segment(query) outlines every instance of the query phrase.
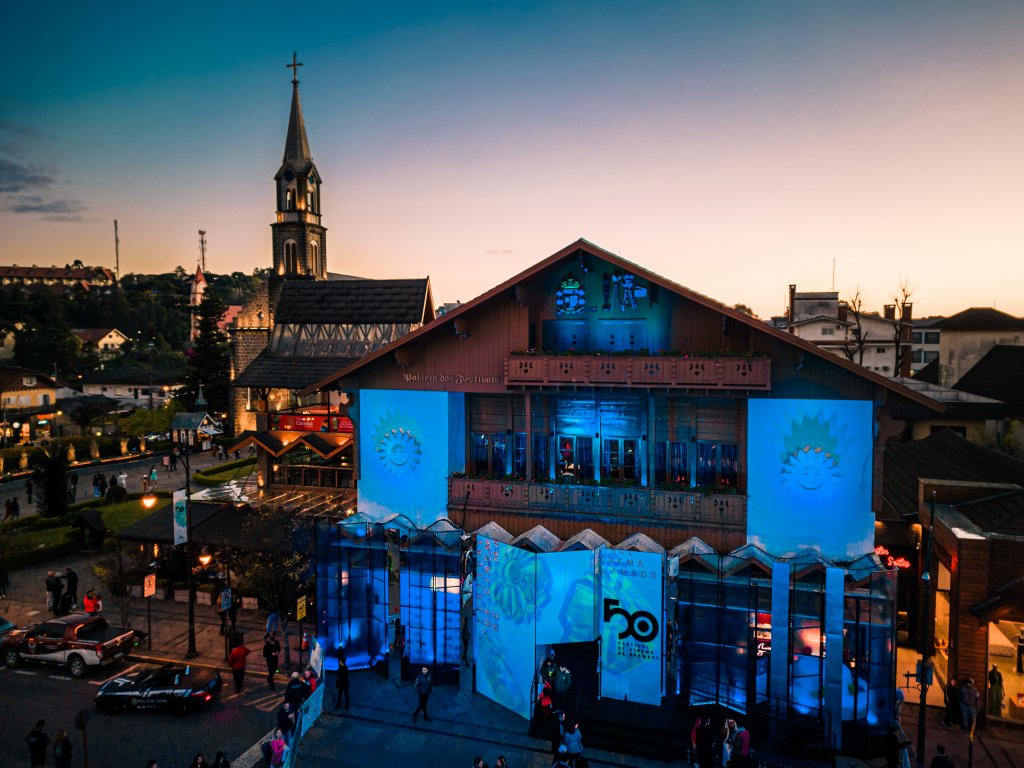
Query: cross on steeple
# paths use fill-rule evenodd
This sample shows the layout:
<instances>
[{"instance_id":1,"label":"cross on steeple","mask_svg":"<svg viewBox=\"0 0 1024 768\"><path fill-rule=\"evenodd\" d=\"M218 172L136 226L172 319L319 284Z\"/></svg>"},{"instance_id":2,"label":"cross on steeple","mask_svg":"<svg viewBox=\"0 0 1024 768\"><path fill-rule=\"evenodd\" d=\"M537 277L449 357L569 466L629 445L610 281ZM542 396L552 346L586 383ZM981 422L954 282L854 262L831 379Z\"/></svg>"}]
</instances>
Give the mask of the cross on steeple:
<instances>
[{"instance_id":1,"label":"cross on steeple","mask_svg":"<svg viewBox=\"0 0 1024 768\"><path fill-rule=\"evenodd\" d=\"M298 84L297 72L297 68L303 66L303 64L297 61L297 53L293 52L293 62L285 67L293 70L293 75L292 84Z\"/></svg>"}]
</instances>

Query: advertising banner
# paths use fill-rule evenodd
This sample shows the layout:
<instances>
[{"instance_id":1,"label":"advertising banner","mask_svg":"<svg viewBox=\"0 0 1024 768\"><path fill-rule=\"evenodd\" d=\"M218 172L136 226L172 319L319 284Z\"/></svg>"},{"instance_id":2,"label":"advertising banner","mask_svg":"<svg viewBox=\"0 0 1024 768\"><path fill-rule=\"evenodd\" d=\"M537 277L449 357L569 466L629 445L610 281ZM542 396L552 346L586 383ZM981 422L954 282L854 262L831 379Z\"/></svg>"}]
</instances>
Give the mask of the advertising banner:
<instances>
[{"instance_id":1,"label":"advertising banner","mask_svg":"<svg viewBox=\"0 0 1024 768\"><path fill-rule=\"evenodd\" d=\"M269 415L269 428L273 430L280 430L310 432L354 432L353 422L347 417L336 415L298 414L280 414L274 413Z\"/></svg>"},{"instance_id":2,"label":"advertising banner","mask_svg":"<svg viewBox=\"0 0 1024 768\"><path fill-rule=\"evenodd\" d=\"M537 612L537 557L530 552L483 537L477 537L477 579L475 587L474 640L474 655L477 667L477 692L506 707L525 718L530 718L533 679L534 675L535 631Z\"/></svg>"},{"instance_id":3,"label":"advertising banner","mask_svg":"<svg viewBox=\"0 0 1024 768\"><path fill-rule=\"evenodd\" d=\"M660 706L663 692L663 657L664 635L663 588L664 555L601 548L600 553L600 608L599 621L601 641L601 696L609 698Z\"/></svg>"},{"instance_id":4,"label":"advertising banner","mask_svg":"<svg viewBox=\"0 0 1024 768\"><path fill-rule=\"evenodd\" d=\"M173 541L175 545L187 543L188 537L186 501L186 492L183 490L178 490L173 493L172 499L173 521Z\"/></svg>"},{"instance_id":5,"label":"advertising banner","mask_svg":"<svg viewBox=\"0 0 1024 768\"><path fill-rule=\"evenodd\" d=\"M595 582L597 552L593 551L575 551L536 555L536 586L538 598L542 604L537 609L536 645L546 645L593 641L597 635L595 620L596 587Z\"/></svg>"}]
</instances>

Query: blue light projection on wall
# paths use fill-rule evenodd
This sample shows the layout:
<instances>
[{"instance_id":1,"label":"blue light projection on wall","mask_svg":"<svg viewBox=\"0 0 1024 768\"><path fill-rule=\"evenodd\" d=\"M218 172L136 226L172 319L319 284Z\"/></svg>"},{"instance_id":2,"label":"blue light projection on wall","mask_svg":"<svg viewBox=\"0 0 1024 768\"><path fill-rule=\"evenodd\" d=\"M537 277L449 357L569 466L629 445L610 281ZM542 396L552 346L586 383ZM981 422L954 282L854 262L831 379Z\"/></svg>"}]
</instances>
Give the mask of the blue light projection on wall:
<instances>
[{"instance_id":1,"label":"blue light projection on wall","mask_svg":"<svg viewBox=\"0 0 1024 768\"><path fill-rule=\"evenodd\" d=\"M447 477L453 467L453 460L465 457L456 420L461 424L463 394L459 393L363 389L360 393L356 418L359 434L360 475L357 487L357 509L372 520L384 520L396 514L403 514L419 527L425 527L446 516L447 494Z\"/></svg>"},{"instance_id":2,"label":"blue light projection on wall","mask_svg":"<svg viewBox=\"0 0 1024 768\"><path fill-rule=\"evenodd\" d=\"M596 554L592 551L580 551L543 554L537 555L538 591L542 583L550 598L537 615L536 640L537 645L548 645L591 641L596 637L595 622L595 560Z\"/></svg>"},{"instance_id":3,"label":"blue light projection on wall","mask_svg":"<svg viewBox=\"0 0 1024 768\"><path fill-rule=\"evenodd\" d=\"M788 556L807 546L818 550L825 556L840 559L857 557L873 550L874 518L871 510L873 427L872 403L868 401L753 399L748 402L748 540L777 556Z\"/></svg>"},{"instance_id":4,"label":"blue light projection on wall","mask_svg":"<svg viewBox=\"0 0 1024 768\"><path fill-rule=\"evenodd\" d=\"M475 641L474 652L477 668L477 691L527 719L531 714L536 639L535 634L537 611L545 609L550 599L546 582L539 590L537 559L533 553L479 536L477 543L477 574L474 590Z\"/></svg>"},{"instance_id":5,"label":"blue light projection on wall","mask_svg":"<svg viewBox=\"0 0 1024 768\"><path fill-rule=\"evenodd\" d=\"M579 281L569 274L559 287L555 294L556 298L556 315L574 315L583 312L586 307L585 289Z\"/></svg>"}]
</instances>

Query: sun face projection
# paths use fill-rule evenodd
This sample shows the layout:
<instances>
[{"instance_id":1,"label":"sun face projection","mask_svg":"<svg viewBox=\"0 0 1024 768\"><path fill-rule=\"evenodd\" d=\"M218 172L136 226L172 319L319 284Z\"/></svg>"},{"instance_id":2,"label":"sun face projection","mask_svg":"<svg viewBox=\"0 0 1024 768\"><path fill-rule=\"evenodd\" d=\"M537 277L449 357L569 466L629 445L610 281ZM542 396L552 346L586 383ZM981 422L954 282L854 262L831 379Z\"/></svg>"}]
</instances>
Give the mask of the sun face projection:
<instances>
[{"instance_id":1,"label":"sun face projection","mask_svg":"<svg viewBox=\"0 0 1024 768\"><path fill-rule=\"evenodd\" d=\"M422 450L420 442L413 432L409 424L410 420L402 414L389 412L378 420L375 430L374 443L376 454L387 472L395 477L408 474L416 469L422 458ZM400 423L404 426L395 426Z\"/></svg>"},{"instance_id":2,"label":"sun face projection","mask_svg":"<svg viewBox=\"0 0 1024 768\"><path fill-rule=\"evenodd\" d=\"M839 449L844 438L844 428L837 424L834 417L824 417L820 411L816 414L803 414L799 420L794 419L790 422L788 434L783 437L785 450L780 456L782 464L782 485L810 492L829 492L836 490L841 478Z\"/></svg>"}]
</instances>

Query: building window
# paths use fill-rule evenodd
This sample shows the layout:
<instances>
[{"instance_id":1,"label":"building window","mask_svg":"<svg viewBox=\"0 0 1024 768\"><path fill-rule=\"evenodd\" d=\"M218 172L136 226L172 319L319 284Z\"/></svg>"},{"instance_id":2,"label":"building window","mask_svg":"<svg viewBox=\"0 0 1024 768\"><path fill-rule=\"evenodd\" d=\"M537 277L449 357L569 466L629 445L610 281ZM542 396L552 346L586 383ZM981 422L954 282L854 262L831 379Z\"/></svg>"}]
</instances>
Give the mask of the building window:
<instances>
[{"instance_id":1,"label":"building window","mask_svg":"<svg viewBox=\"0 0 1024 768\"><path fill-rule=\"evenodd\" d=\"M315 241L310 243L311 264L314 271L320 271L319 256L319 244Z\"/></svg>"},{"instance_id":2,"label":"building window","mask_svg":"<svg viewBox=\"0 0 1024 768\"><path fill-rule=\"evenodd\" d=\"M921 344L922 342L923 336L922 332L911 332L911 344Z\"/></svg>"},{"instance_id":3,"label":"building window","mask_svg":"<svg viewBox=\"0 0 1024 768\"><path fill-rule=\"evenodd\" d=\"M887 351L885 347L876 347L876 353L879 354L883 354Z\"/></svg>"},{"instance_id":4,"label":"building window","mask_svg":"<svg viewBox=\"0 0 1024 768\"><path fill-rule=\"evenodd\" d=\"M611 480L623 482L636 482L639 478L637 462L637 452L638 440L634 438L605 438L602 442L602 457L601 474L602 480Z\"/></svg>"},{"instance_id":5,"label":"building window","mask_svg":"<svg viewBox=\"0 0 1024 768\"><path fill-rule=\"evenodd\" d=\"M504 476L507 472L506 464L507 452L507 435L503 433L485 433L473 432L471 436L471 465L473 474L479 477L489 475Z\"/></svg>"},{"instance_id":6,"label":"building window","mask_svg":"<svg viewBox=\"0 0 1024 768\"><path fill-rule=\"evenodd\" d=\"M548 436L544 434L533 434L533 479L541 482L550 479L549 458L549 443Z\"/></svg>"},{"instance_id":7,"label":"building window","mask_svg":"<svg viewBox=\"0 0 1024 768\"><path fill-rule=\"evenodd\" d=\"M284 264L285 272L295 274L298 270L297 246L294 240L289 240L284 245Z\"/></svg>"},{"instance_id":8,"label":"building window","mask_svg":"<svg viewBox=\"0 0 1024 768\"><path fill-rule=\"evenodd\" d=\"M702 487L709 488L720 486L736 487L738 474L738 446L734 444L728 444L701 441L697 444L696 485Z\"/></svg>"},{"instance_id":9,"label":"building window","mask_svg":"<svg viewBox=\"0 0 1024 768\"><path fill-rule=\"evenodd\" d=\"M286 192L285 211L295 211L295 190L292 188L288 188Z\"/></svg>"},{"instance_id":10,"label":"building window","mask_svg":"<svg viewBox=\"0 0 1024 768\"><path fill-rule=\"evenodd\" d=\"M834 329L830 327L821 327L821 335L826 336L834 336Z\"/></svg>"},{"instance_id":11,"label":"building window","mask_svg":"<svg viewBox=\"0 0 1024 768\"><path fill-rule=\"evenodd\" d=\"M679 442L657 441L655 447L655 483L685 487L689 487L688 443Z\"/></svg>"},{"instance_id":12,"label":"building window","mask_svg":"<svg viewBox=\"0 0 1024 768\"><path fill-rule=\"evenodd\" d=\"M571 436L562 435L559 439L559 477L564 480L590 480L594 478L593 442L591 437Z\"/></svg>"},{"instance_id":13,"label":"building window","mask_svg":"<svg viewBox=\"0 0 1024 768\"><path fill-rule=\"evenodd\" d=\"M939 359L939 351L923 351L923 362L928 363L935 361Z\"/></svg>"},{"instance_id":14,"label":"building window","mask_svg":"<svg viewBox=\"0 0 1024 768\"><path fill-rule=\"evenodd\" d=\"M50 399L50 395L44 393L41 397L41 404L44 406L49 406L51 403Z\"/></svg>"},{"instance_id":15,"label":"building window","mask_svg":"<svg viewBox=\"0 0 1024 768\"><path fill-rule=\"evenodd\" d=\"M916 350L912 350L912 363L918 364L922 362L922 350L918 349L914 349Z\"/></svg>"},{"instance_id":16,"label":"building window","mask_svg":"<svg viewBox=\"0 0 1024 768\"><path fill-rule=\"evenodd\" d=\"M471 463L472 471L475 476L481 476L488 473L488 437L486 433L471 433Z\"/></svg>"},{"instance_id":17,"label":"building window","mask_svg":"<svg viewBox=\"0 0 1024 768\"><path fill-rule=\"evenodd\" d=\"M924 335L924 343L933 345L940 343L940 332L926 332Z\"/></svg>"},{"instance_id":18,"label":"building window","mask_svg":"<svg viewBox=\"0 0 1024 768\"><path fill-rule=\"evenodd\" d=\"M512 474L518 478L525 478L526 472L526 463L527 459L526 452L526 434L518 432L513 435L514 442L513 449Z\"/></svg>"}]
</instances>

